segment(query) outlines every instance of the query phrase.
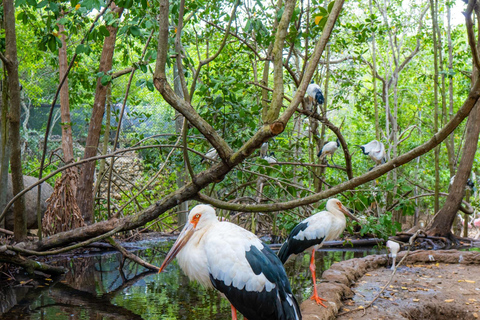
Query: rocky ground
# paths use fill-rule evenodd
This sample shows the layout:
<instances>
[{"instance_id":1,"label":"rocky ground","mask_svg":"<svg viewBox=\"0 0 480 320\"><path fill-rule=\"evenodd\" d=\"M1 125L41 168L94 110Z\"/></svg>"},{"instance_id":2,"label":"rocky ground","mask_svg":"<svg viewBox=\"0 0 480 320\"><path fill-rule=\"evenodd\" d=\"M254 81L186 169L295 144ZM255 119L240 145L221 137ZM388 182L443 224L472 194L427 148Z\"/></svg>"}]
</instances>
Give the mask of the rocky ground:
<instances>
[{"instance_id":1,"label":"rocky ground","mask_svg":"<svg viewBox=\"0 0 480 320\"><path fill-rule=\"evenodd\" d=\"M339 319L343 320L356 319L430 319L434 320L451 319L480 319L480 251L469 251L445 250L443 251L415 251L410 253L404 264L397 269L396 273L392 277L392 270L386 268L387 260L385 255L377 255L359 259L354 259L334 264L331 268L323 273L321 281L317 286L320 296L328 300L327 309L317 305L311 301L304 301L301 306L304 320L317 319ZM385 285L387 286L374 302L372 307L365 308L375 298Z\"/></svg>"}]
</instances>

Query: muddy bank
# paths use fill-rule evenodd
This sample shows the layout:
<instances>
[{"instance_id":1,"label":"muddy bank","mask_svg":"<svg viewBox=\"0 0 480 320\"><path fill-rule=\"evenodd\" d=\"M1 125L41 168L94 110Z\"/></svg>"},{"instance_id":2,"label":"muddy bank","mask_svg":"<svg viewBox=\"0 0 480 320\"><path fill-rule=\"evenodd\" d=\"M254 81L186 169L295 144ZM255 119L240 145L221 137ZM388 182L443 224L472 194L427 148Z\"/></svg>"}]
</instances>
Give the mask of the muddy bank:
<instances>
[{"instance_id":1,"label":"muddy bank","mask_svg":"<svg viewBox=\"0 0 480 320\"><path fill-rule=\"evenodd\" d=\"M321 281L317 286L320 296L328 300L328 309L316 305L313 301L305 301L301 304L303 319L377 319L480 319L480 253L453 250L433 251L420 251L411 252L405 263L401 266L386 289L375 302L373 306L363 311L362 307L368 305L390 279L392 271L386 268L387 260L385 255L374 255L363 258L349 260L332 265L330 269L323 273ZM406 252L402 252L398 262Z\"/></svg>"}]
</instances>

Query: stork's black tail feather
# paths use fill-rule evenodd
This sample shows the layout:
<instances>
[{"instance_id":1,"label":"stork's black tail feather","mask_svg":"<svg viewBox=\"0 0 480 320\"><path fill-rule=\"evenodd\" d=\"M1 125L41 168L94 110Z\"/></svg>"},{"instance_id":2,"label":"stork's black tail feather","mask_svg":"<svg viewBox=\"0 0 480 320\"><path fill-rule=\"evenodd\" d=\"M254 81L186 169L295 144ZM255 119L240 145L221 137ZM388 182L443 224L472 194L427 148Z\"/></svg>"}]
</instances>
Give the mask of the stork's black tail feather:
<instances>
[{"instance_id":1,"label":"stork's black tail feather","mask_svg":"<svg viewBox=\"0 0 480 320\"><path fill-rule=\"evenodd\" d=\"M315 95L315 100L316 100L318 104L323 104L324 102L324 98L323 94L321 90L318 90Z\"/></svg>"},{"instance_id":2,"label":"stork's black tail feather","mask_svg":"<svg viewBox=\"0 0 480 320\"><path fill-rule=\"evenodd\" d=\"M289 246L288 239L282 246L277 255L278 255L279 259L281 260L282 264L286 264L285 263L288 259L291 254L289 251Z\"/></svg>"}]
</instances>

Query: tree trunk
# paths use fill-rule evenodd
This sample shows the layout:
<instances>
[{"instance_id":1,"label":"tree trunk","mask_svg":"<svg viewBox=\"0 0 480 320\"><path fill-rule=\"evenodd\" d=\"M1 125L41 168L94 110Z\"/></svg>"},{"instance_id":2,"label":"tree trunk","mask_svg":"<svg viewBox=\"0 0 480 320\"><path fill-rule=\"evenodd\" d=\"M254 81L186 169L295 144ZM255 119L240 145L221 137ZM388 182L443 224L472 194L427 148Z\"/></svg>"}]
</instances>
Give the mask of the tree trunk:
<instances>
[{"instance_id":1,"label":"tree trunk","mask_svg":"<svg viewBox=\"0 0 480 320\"><path fill-rule=\"evenodd\" d=\"M9 154L8 141L8 119L7 121L8 109L7 95L8 87L6 81L1 81L4 85L0 87L0 145L0 185L3 186L7 185L8 177ZM7 203L7 188L0 188L0 210L4 210L3 209ZM3 76L2 78L6 80L6 71L4 64L2 62ZM5 220L1 218L0 223L0 228L4 228L4 224Z\"/></svg>"},{"instance_id":2,"label":"tree trunk","mask_svg":"<svg viewBox=\"0 0 480 320\"><path fill-rule=\"evenodd\" d=\"M10 159L12 178L12 188L14 196L24 189L22 166L20 127L20 117L21 113L20 96L20 87L18 73L18 67L15 20L15 12L13 0L4 0L5 34L5 57L7 60L6 66L8 77L8 83L10 103L9 114L9 129ZM22 196L15 202L13 210L14 214L14 239L17 241L24 241L27 236L26 214L25 209L24 197Z\"/></svg>"},{"instance_id":3,"label":"tree trunk","mask_svg":"<svg viewBox=\"0 0 480 320\"><path fill-rule=\"evenodd\" d=\"M435 217L430 228L426 232L430 235L447 237L451 235L451 227L465 193L465 189L466 183L471 171L477 147L480 130L480 102L477 102L470 114L467 124L465 139L465 143L463 148L463 152L454 181L444 206Z\"/></svg>"},{"instance_id":4,"label":"tree trunk","mask_svg":"<svg viewBox=\"0 0 480 320\"><path fill-rule=\"evenodd\" d=\"M95 156L96 155L100 137L108 86L103 86L98 78L96 87L94 103L85 148L84 159ZM93 187L94 173L96 161L91 161L82 166L77 193L77 201L85 221L88 225L94 221L93 213L94 198ZM116 26L107 26L110 35L105 38L100 60L99 71L107 74L112 68L115 44L118 27ZM123 9L112 3L110 8L119 18L124 10Z\"/></svg>"}]
</instances>

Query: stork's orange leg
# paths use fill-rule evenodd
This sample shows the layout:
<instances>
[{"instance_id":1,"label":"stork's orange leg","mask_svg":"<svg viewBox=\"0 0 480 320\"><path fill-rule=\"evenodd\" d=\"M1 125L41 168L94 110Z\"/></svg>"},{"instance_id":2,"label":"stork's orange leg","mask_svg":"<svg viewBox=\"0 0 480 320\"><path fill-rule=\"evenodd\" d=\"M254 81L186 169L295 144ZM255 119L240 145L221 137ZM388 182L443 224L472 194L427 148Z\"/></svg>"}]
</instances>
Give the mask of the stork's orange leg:
<instances>
[{"instance_id":1,"label":"stork's orange leg","mask_svg":"<svg viewBox=\"0 0 480 320\"><path fill-rule=\"evenodd\" d=\"M237 313L235 308L231 303L231 312L232 320L237 320Z\"/></svg>"},{"instance_id":2,"label":"stork's orange leg","mask_svg":"<svg viewBox=\"0 0 480 320\"><path fill-rule=\"evenodd\" d=\"M314 293L310 299L315 301L316 303L321 305L326 308L328 307L326 305L322 303L322 301L326 301L328 300L319 297L317 292L316 281L316 274L315 269L316 271L315 262L315 249L312 249L311 259L310 266L310 270L312 274L313 281Z\"/></svg>"}]
</instances>

